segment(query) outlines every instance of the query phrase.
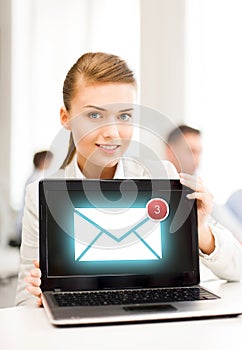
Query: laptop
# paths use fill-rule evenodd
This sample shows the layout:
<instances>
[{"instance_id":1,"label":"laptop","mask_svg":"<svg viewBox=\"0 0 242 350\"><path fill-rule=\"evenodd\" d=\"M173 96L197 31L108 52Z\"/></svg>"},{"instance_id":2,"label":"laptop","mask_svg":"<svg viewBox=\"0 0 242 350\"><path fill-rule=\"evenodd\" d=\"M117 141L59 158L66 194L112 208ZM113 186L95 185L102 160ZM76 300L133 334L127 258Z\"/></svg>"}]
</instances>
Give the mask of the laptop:
<instances>
[{"instance_id":1,"label":"laptop","mask_svg":"<svg viewBox=\"0 0 242 350\"><path fill-rule=\"evenodd\" d=\"M238 306L227 300L224 307L223 298L200 286L196 201L188 200L186 196L192 190L180 184L179 180L142 179L132 180L91 180L69 179L46 179L39 182L40 266L42 273L41 285L43 305L51 323L58 326L140 322L160 320L174 320L188 318L210 317L222 315L236 315L242 313L242 305L238 311Z\"/></svg>"}]
</instances>

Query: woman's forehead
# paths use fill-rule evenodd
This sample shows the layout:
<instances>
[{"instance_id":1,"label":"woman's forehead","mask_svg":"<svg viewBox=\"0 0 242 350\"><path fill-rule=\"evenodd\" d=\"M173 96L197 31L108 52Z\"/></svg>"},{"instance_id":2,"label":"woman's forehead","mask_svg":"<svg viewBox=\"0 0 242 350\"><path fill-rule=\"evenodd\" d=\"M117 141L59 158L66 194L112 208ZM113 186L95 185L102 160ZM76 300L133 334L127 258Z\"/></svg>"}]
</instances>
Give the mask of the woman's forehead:
<instances>
[{"instance_id":1,"label":"woman's forehead","mask_svg":"<svg viewBox=\"0 0 242 350\"><path fill-rule=\"evenodd\" d=\"M131 104L135 102L136 94L136 89L134 85L126 83L101 83L89 84L84 83L78 85L76 89L75 95L71 101L72 107L75 103L78 107L87 105L94 106L105 106L119 104Z\"/></svg>"}]
</instances>

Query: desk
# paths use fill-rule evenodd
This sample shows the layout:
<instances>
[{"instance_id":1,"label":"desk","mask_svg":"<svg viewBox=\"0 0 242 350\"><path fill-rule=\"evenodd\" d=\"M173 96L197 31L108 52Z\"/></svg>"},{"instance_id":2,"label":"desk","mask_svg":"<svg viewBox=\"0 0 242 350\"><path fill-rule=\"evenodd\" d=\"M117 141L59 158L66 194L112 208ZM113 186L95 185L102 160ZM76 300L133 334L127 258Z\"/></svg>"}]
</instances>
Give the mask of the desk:
<instances>
[{"instance_id":1,"label":"desk","mask_svg":"<svg viewBox=\"0 0 242 350\"><path fill-rule=\"evenodd\" d=\"M58 328L51 325L46 316L43 308L25 307L15 307L0 310L0 346L1 350L31 350L56 349L60 350L64 349L97 350L124 350L135 349L133 350L162 349L170 350L177 349L191 349L202 350L206 349L221 350L229 350L233 344L233 349L241 349L241 343L242 317L221 318L217 319L197 320L135 324L81 327ZM234 293L241 295L241 303L242 301L242 283L230 283L225 286L232 298ZM211 290L219 292L220 286L218 282L211 282L204 285Z\"/></svg>"}]
</instances>

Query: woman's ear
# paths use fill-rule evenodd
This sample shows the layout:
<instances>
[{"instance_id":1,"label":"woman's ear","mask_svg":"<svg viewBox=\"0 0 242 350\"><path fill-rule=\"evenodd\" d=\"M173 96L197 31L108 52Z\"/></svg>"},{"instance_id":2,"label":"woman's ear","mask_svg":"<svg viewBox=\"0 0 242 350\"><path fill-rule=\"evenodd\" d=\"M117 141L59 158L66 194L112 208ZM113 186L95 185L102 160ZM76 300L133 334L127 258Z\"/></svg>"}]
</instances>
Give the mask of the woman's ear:
<instances>
[{"instance_id":1,"label":"woman's ear","mask_svg":"<svg viewBox=\"0 0 242 350\"><path fill-rule=\"evenodd\" d=\"M67 130L71 130L70 123L70 117L68 112L64 106L62 108L61 106L60 113L60 119L61 123Z\"/></svg>"}]
</instances>

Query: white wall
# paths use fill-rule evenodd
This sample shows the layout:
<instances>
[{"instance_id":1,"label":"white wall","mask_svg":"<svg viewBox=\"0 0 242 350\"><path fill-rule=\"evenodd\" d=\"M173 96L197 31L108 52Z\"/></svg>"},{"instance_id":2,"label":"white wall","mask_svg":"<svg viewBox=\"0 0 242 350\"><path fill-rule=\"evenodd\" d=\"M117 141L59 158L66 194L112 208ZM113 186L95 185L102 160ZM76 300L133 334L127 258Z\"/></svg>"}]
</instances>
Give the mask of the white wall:
<instances>
[{"instance_id":1,"label":"white wall","mask_svg":"<svg viewBox=\"0 0 242 350\"><path fill-rule=\"evenodd\" d=\"M62 104L62 88L65 75L71 66L82 53L87 44L87 0L50 0L12 0L13 5L12 16L12 49L13 53L12 64L13 73L12 78L12 118L11 141L11 205L18 210L21 203L25 181L31 173L33 165L33 154L37 151L50 148L52 141L58 133L61 127L59 120L59 110ZM16 180L16 173L19 174Z\"/></svg>"},{"instance_id":2,"label":"white wall","mask_svg":"<svg viewBox=\"0 0 242 350\"><path fill-rule=\"evenodd\" d=\"M159 157L163 158L163 144L162 140L173 127L184 119L184 24L185 0L141 0L141 64L141 104L155 109L156 111L145 109L145 119L141 120L146 127L142 134L142 140L152 148L156 150ZM156 138L153 134L157 134Z\"/></svg>"},{"instance_id":3,"label":"white wall","mask_svg":"<svg viewBox=\"0 0 242 350\"><path fill-rule=\"evenodd\" d=\"M10 41L11 35L11 1L4 0L0 0L0 246L6 244L7 234L10 228L8 218L9 200L10 178L10 160L9 156L10 152L10 140L11 118L11 45Z\"/></svg>"},{"instance_id":4,"label":"white wall","mask_svg":"<svg viewBox=\"0 0 242 350\"><path fill-rule=\"evenodd\" d=\"M187 6L186 50L187 54L186 67L186 115L188 123L195 123L202 131L204 148L200 173L205 182L214 196L217 202L224 203L232 192L242 188L241 176L242 168L240 157L242 145L241 136L241 126L242 110L241 97L242 89L241 85L242 79L242 47L241 43L242 23L242 0L186 0Z\"/></svg>"}]
</instances>

